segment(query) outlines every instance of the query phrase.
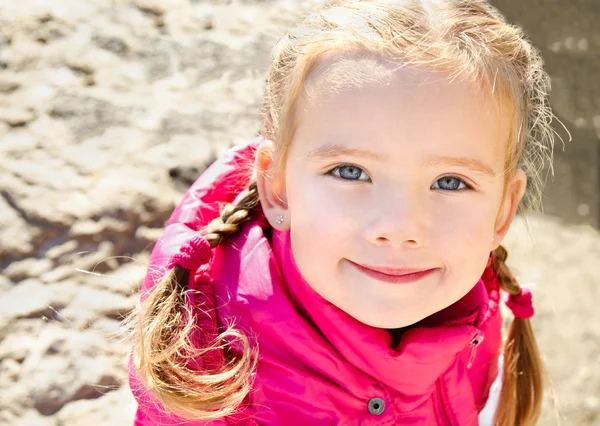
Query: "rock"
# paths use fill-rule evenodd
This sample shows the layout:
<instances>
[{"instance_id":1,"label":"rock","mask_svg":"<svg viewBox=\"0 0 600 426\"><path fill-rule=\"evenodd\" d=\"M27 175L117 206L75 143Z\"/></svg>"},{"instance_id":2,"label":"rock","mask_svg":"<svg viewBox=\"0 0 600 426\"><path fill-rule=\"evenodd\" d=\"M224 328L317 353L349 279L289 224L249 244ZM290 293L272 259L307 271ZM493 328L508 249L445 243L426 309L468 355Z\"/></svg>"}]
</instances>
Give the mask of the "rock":
<instances>
[{"instance_id":1,"label":"rock","mask_svg":"<svg viewBox=\"0 0 600 426\"><path fill-rule=\"evenodd\" d=\"M24 129L14 129L8 132L0 141L0 151L11 155L12 158L20 157L21 153L25 154L36 148L37 142L35 137L28 131Z\"/></svg>"},{"instance_id":2,"label":"rock","mask_svg":"<svg viewBox=\"0 0 600 426\"><path fill-rule=\"evenodd\" d=\"M90 331L98 332L100 334L106 337L109 341L116 338L117 339L121 338L124 331L121 322L117 320L104 317L100 317L92 322L89 328ZM129 345L125 341L125 346Z\"/></svg>"},{"instance_id":3,"label":"rock","mask_svg":"<svg viewBox=\"0 0 600 426\"><path fill-rule=\"evenodd\" d=\"M198 71L198 79L197 83L205 82L220 78L225 74L222 64L226 62L227 58L237 54L231 47L221 43L210 40L202 40L190 45L178 45L177 48L181 56L181 70Z\"/></svg>"},{"instance_id":4,"label":"rock","mask_svg":"<svg viewBox=\"0 0 600 426\"><path fill-rule=\"evenodd\" d=\"M84 76L90 76L103 69L116 68L123 63L122 59L111 52L97 47L88 37L81 37L78 41L78 45L67 54L65 59L66 65L74 71Z\"/></svg>"},{"instance_id":5,"label":"rock","mask_svg":"<svg viewBox=\"0 0 600 426\"><path fill-rule=\"evenodd\" d=\"M0 78L0 93L9 94L15 91L21 87L21 83L17 81L13 80L5 79Z\"/></svg>"},{"instance_id":6,"label":"rock","mask_svg":"<svg viewBox=\"0 0 600 426\"><path fill-rule=\"evenodd\" d=\"M76 25L76 24L80 25L96 19L100 16L110 13L111 3L104 0L89 0L83 3L82 3L77 0L62 0L59 2L52 2L47 5L49 13L56 19Z\"/></svg>"},{"instance_id":7,"label":"rock","mask_svg":"<svg viewBox=\"0 0 600 426\"><path fill-rule=\"evenodd\" d=\"M129 388L124 386L120 389L108 393L101 398L94 400L85 400L75 401L68 404L57 414L57 426L77 426L100 425L129 425L133 424L137 404Z\"/></svg>"},{"instance_id":8,"label":"rock","mask_svg":"<svg viewBox=\"0 0 600 426\"><path fill-rule=\"evenodd\" d=\"M109 36L102 34L96 34L92 36L92 42L96 44L100 48L106 50L115 54L119 56L126 56L130 49L127 43L121 38L117 36Z\"/></svg>"},{"instance_id":9,"label":"rock","mask_svg":"<svg viewBox=\"0 0 600 426\"><path fill-rule=\"evenodd\" d=\"M16 282L28 278L38 278L41 274L50 270L54 263L49 259L42 259L28 258L21 261L11 263L8 268L6 268L4 272L5 276Z\"/></svg>"},{"instance_id":10,"label":"rock","mask_svg":"<svg viewBox=\"0 0 600 426\"><path fill-rule=\"evenodd\" d=\"M142 179L132 170L125 168L115 168L113 173L107 173L98 177L91 188L87 189L86 196L94 202L86 213L88 217L99 216L109 216L128 223L130 227L131 236L135 231L135 227L142 225L153 226L163 225L172 205L171 193L163 186L158 185L151 179ZM121 241L115 241L116 250L122 249L126 252L132 249L138 251L140 247L132 241L126 241L121 239ZM115 197L115 188L119 188L119 197ZM157 191L161 191L161 198L156 198Z\"/></svg>"},{"instance_id":11,"label":"rock","mask_svg":"<svg viewBox=\"0 0 600 426\"><path fill-rule=\"evenodd\" d=\"M48 102L57 95L58 89L49 83L38 80L36 75L36 77L26 85L24 85L17 91L11 95L11 101L27 110L36 111L38 116L40 115L42 107L45 114ZM29 125L33 125L32 121Z\"/></svg>"},{"instance_id":12,"label":"rock","mask_svg":"<svg viewBox=\"0 0 600 426\"><path fill-rule=\"evenodd\" d=\"M40 43L44 44L53 42L62 38L72 31L72 29L62 21L58 19L54 19L54 17L50 12L40 18L29 34L31 38Z\"/></svg>"},{"instance_id":13,"label":"rock","mask_svg":"<svg viewBox=\"0 0 600 426\"><path fill-rule=\"evenodd\" d=\"M37 410L33 409L29 409L20 414L20 416L15 419L14 423L1 423L9 426L57 426L57 419L40 414Z\"/></svg>"},{"instance_id":14,"label":"rock","mask_svg":"<svg viewBox=\"0 0 600 426\"><path fill-rule=\"evenodd\" d=\"M20 181L10 174L5 171L0 171L0 181L2 181L2 187L0 187L0 232L3 236L0 240L0 266L6 259L15 258L22 258L33 254L35 240L41 235L41 230L35 227L30 225L31 219L27 214L21 203L22 201L19 189L25 187Z\"/></svg>"},{"instance_id":15,"label":"rock","mask_svg":"<svg viewBox=\"0 0 600 426\"><path fill-rule=\"evenodd\" d=\"M135 298L130 297L128 298L121 295L104 290L85 287L80 287L77 294L69 306L93 313L97 316L103 316L115 319L120 319L134 308L136 302Z\"/></svg>"},{"instance_id":16,"label":"rock","mask_svg":"<svg viewBox=\"0 0 600 426\"><path fill-rule=\"evenodd\" d=\"M71 188L79 182L79 177L74 168L69 166L64 159L55 157L41 149L31 151L21 159L15 160L10 159L3 162L4 168L23 180L30 185L37 185L63 191ZM43 163L46 167L38 167Z\"/></svg>"},{"instance_id":17,"label":"rock","mask_svg":"<svg viewBox=\"0 0 600 426\"><path fill-rule=\"evenodd\" d=\"M80 219L96 215L101 215L104 213L96 200L87 193L84 189L88 182L94 180L83 177L78 180L82 188L73 188L69 191L60 192L55 190L50 192L47 197L48 201L48 205L46 206L36 203L33 197L26 198L21 201L22 205L26 207L29 213L38 217L45 211L45 219L50 220L55 229L59 230L60 234L55 235L57 243L61 243L70 225Z\"/></svg>"},{"instance_id":18,"label":"rock","mask_svg":"<svg viewBox=\"0 0 600 426\"><path fill-rule=\"evenodd\" d=\"M73 330L66 330L56 326L48 325L40 337L38 346L30 354L23 363L21 373L21 380L29 384L31 399L34 407L43 415L52 415L62 408L68 402L80 399L94 399L119 387L122 381L122 377L116 369L113 361L108 357L109 351L106 341L99 335L87 332L79 333Z\"/></svg>"},{"instance_id":19,"label":"rock","mask_svg":"<svg viewBox=\"0 0 600 426\"><path fill-rule=\"evenodd\" d=\"M115 166L121 166L126 165L130 154L137 154L146 150L147 140L144 133L138 129L122 127L110 127L97 136L85 140L75 147L71 147L63 152L64 158L79 169L80 173L85 174L92 174L101 172L105 172ZM116 168L111 171L116 174L121 172ZM115 154L118 149L118 155Z\"/></svg>"},{"instance_id":20,"label":"rock","mask_svg":"<svg viewBox=\"0 0 600 426\"><path fill-rule=\"evenodd\" d=\"M129 230L129 225L119 220L108 217L102 217L99 221L87 220L81 220L74 224L69 231L69 235L75 238L87 236L93 236L111 234L115 234L119 235L126 234Z\"/></svg>"},{"instance_id":21,"label":"rock","mask_svg":"<svg viewBox=\"0 0 600 426\"><path fill-rule=\"evenodd\" d=\"M185 0L133 0L134 6L144 13L145 13L154 17L159 17L164 15L168 12L182 8L186 9L189 7L189 3Z\"/></svg>"},{"instance_id":22,"label":"rock","mask_svg":"<svg viewBox=\"0 0 600 426\"><path fill-rule=\"evenodd\" d=\"M76 137L80 140L89 137L100 134L107 128L114 125L126 124L127 108L118 107L109 102L91 97L68 94L60 94L51 101L51 106L49 111L51 118L61 118L67 121Z\"/></svg>"},{"instance_id":23,"label":"rock","mask_svg":"<svg viewBox=\"0 0 600 426\"><path fill-rule=\"evenodd\" d=\"M58 266L51 270L41 275L39 278L43 283L54 283L65 280L70 277L74 275L76 271L74 269L72 265L64 265Z\"/></svg>"},{"instance_id":24,"label":"rock","mask_svg":"<svg viewBox=\"0 0 600 426\"><path fill-rule=\"evenodd\" d=\"M0 108L0 121L6 122L9 126L14 127L19 127L24 126L30 122L36 119L36 115L31 111L13 107L11 108Z\"/></svg>"},{"instance_id":25,"label":"rock","mask_svg":"<svg viewBox=\"0 0 600 426\"><path fill-rule=\"evenodd\" d=\"M73 211L77 211L78 205L72 205L68 207L64 204L69 202L76 191L58 191L54 189L50 190L46 185L35 185L29 184L22 179L4 169L0 169L0 179L2 183L0 190L0 224L12 216L19 218L10 224L9 234L15 233L13 241L4 237L0 242L0 251L6 246L13 247L16 253L22 253L25 249L18 246L17 243L22 243L25 238L33 238L32 244L36 248L43 243L52 244L58 232L63 232L73 221ZM19 173L32 180L40 178L43 173L39 174L29 169L20 169ZM18 234L14 231L19 230L19 220L27 224L27 229ZM62 182L52 181L49 185L58 185ZM9 208L3 211L2 200ZM25 254L35 255L28 249ZM10 161L11 166L21 164ZM12 258L19 258L18 254L13 254ZM44 202L40 202L43 198Z\"/></svg>"},{"instance_id":26,"label":"rock","mask_svg":"<svg viewBox=\"0 0 600 426\"><path fill-rule=\"evenodd\" d=\"M69 305L77 293L80 285L74 280L63 281L54 283L46 284L52 293L53 295L51 302L51 304L53 311L52 318L60 320L60 316L56 311L60 310Z\"/></svg>"},{"instance_id":27,"label":"rock","mask_svg":"<svg viewBox=\"0 0 600 426\"><path fill-rule=\"evenodd\" d=\"M1 424L13 424L14 426L21 424L16 420L21 417L26 409L32 406L31 400L28 396L28 390L21 380L24 365L17 360L20 356L18 348L14 353L17 359L8 356L0 358L0 418ZM23 336L23 332L32 331L32 328L25 327L21 327L21 321L12 324L12 335L16 337ZM30 343L34 349L37 342L33 334L28 334ZM10 347L7 348L7 344L3 342L2 344L4 355L10 355ZM31 321L33 320L23 320L23 322ZM34 320L39 324L40 320Z\"/></svg>"},{"instance_id":28,"label":"rock","mask_svg":"<svg viewBox=\"0 0 600 426\"><path fill-rule=\"evenodd\" d=\"M160 198L150 197L143 199L138 198L138 201L142 207L139 218L139 225L143 225L154 228L159 226L163 226L166 221L172 212L179 195L168 187L161 185L163 191ZM145 247L141 247L140 251L145 249Z\"/></svg>"},{"instance_id":29,"label":"rock","mask_svg":"<svg viewBox=\"0 0 600 426\"><path fill-rule=\"evenodd\" d=\"M137 62L134 63L128 62L117 68L103 69L99 71L95 74L95 81L97 86L101 87L105 87L113 90L125 92L130 92L133 88L146 83L149 78L147 70L142 64Z\"/></svg>"},{"instance_id":30,"label":"rock","mask_svg":"<svg viewBox=\"0 0 600 426\"><path fill-rule=\"evenodd\" d=\"M584 404L585 408L591 411L596 412L600 412L600 398L596 396L587 396L589 397L585 398Z\"/></svg>"},{"instance_id":31,"label":"rock","mask_svg":"<svg viewBox=\"0 0 600 426\"><path fill-rule=\"evenodd\" d=\"M81 78L81 76L72 69L68 67L64 66L59 67L52 68L45 71L45 79L55 87L69 87L75 85L80 85L87 80Z\"/></svg>"},{"instance_id":32,"label":"rock","mask_svg":"<svg viewBox=\"0 0 600 426\"><path fill-rule=\"evenodd\" d=\"M42 115L34 122L27 127L28 130L37 140L44 141L43 148L58 155L74 145L74 136L66 122L52 118L48 115ZM52 139L46 136L52 134ZM40 148L43 145L39 144Z\"/></svg>"},{"instance_id":33,"label":"rock","mask_svg":"<svg viewBox=\"0 0 600 426\"><path fill-rule=\"evenodd\" d=\"M215 158L215 153L210 143L205 139L196 135L190 134L176 134L171 137L168 142L154 146L145 153L144 160L151 164L156 165L161 164L170 168L181 167L179 175L182 176L184 167L190 168L193 167L197 168L198 175L188 178L195 180L201 172L213 162ZM178 172L175 169L170 175L173 177L172 173ZM181 155L185 152L185 156Z\"/></svg>"},{"instance_id":34,"label":"rock","mask_svg":"<svg viewBox=\"0 0 600 426\"><path fill-rule=\"evenodd\" d=\"M12 71L20 72L26 70L39 68L42 61L42 45L34 40L21 39L17 46L17 43L12 43L1 50L6 51L6 65L11 68Z\"/></svg>"},{"instance_id":35,"label":"rock","mask_svg":"<svg viewBox=\"0 0 600 426\"><path fill-rule=\"evenodd\" d=\"M163 39L155 39L140 48L139 56L141 61L146 67L150 83L161 79L167 77L176 70L176 66L178 63L175 51L175 46L173 42ZM162 17L159 15L159 22L162 22Z\"/></svg>"},{"instance_id":36,"label":"rock","mask_svg":"<svg viewBox=\"0 0 600 426\"><path fill-rule=\"evenodd\" d=\"M13 318L9 318L11 322L10 323L10 329L6 329L0 326L0 340L3 339L11 333L19 335L28 335L38 337L42 332L48 323L39 318L35 318L19 319L15 322ZM0 315L0 324L2 324L1 320L9 317Z\"/></svg>"},{"instance_id":37,"label":"rock","mask_svg":"<svg viewBox=\"0 0 600 426\"><path fill-rule=\"evenodd\" d=\"M155 16L161 16L165 14L165 9L166 5L162 2L154 0L134 0L133 3L138 9L144 13L149 14Z\"/></svg>"},{"instance_id":38,"label":"rock","mask_svg":"<svg viewBox=\"0 0 600 426\"><path fill-rule=\"evenodd\" d=\"M68 324L71 329L81 331L88 330L93 322L99 318L97 314L86 309L81 307L68 306L59 312L58 317L62 323Z\"/></svg>"},{"instance_id":39,"label":"rock","mask_svg":"<svg viewBox=\"0 0 600 426\"><path fill-rule=\"evenodd\" d=\"M215 27L215 18L214 14L209 13L205 13L205 14L196 17L196 21L200 26L202 28L205 30L213 30Z\"/></svg>"},{"instance_id":40,"label":"rock","mask_svg":"<svg viewBox=\"0 0 600 426\"><path fill-rule=\"evenodd\" d=\"M52 290L48 287L36 279L32 278L23 281L19 284L15 286L6 293L0 296L0 315L6 316L10 318L33 318L47 316L51 316L53 311L49 308L52 304L53 298Z\"/></svg>"},{"instance_id":41,"label":"rock","mask_svg":"<svg viewBox=\"0 0 600 426\"><path fill-rule=\"evenodd\" d=\"M9 133L11 129L11 128L8 124L4 122L0 122L0 141L4 139Z\"/></svg>"},{"instance_id":42,"label":"rock","mask_svg":"<svg viewBox=\"0 0 600 426\"><path fill-rule=\"evenodd\" d=\"M109 241L102 241L98 246L96 250L89 252L81 252L69 259L69 263L75 270L88 272L92 274L100 274L117 269L119 265L117 260L112 256L114 245Z\"/></svg>"},{"instance_id":43,"label":"rock","mask_svg":"<svg viewBox=\"0 0 600 426\"><path fill-rule=\"evenodd\" d=\"M76 250L78 246L78 242L75 240L69 240L62 244L56 245L48 249L45 254L45 257L52 260L56 260L60 263L62 261L62 257Z\"/></svg>"},{"instance_id":44,"label":"rock","mask_svg":"<svg viewBox=\"0 0 600 426\"><path fill-rule=\"evenodd\" d=\"M33 277L13 286L5 293L0 295L0 316L4 316L8 318L51 318L55 317L57 311L67 306L76 293L77 285L72 282L65 282L53 284L44 284Z\"/></svg>"},{"instance_id":45,"label":"rock","mask_svg":"<svg viewBox=\"0 0 600 426\"><path fill-rule=\"evenodd\" d=\"M3 342L0 346L0 382L3 387L17 382L19 375L21 367L20 363L18 359L4 357L2 353L2 347L5 346ZM12 343L17 343L16 341ZM24 355L22 359L20 360L24 359Z\"/></svg>"},{"instance_id":46,"label":"rock","mask_svg":"<svg viewBox=\"0 0 600 426\"><path fill-rule=\"evenodd\" d=\"M119 268L109 275L98 277L94 280L88 283L95 288L105 290L122 295L126 297L132 296L136 296L142 281L145 275L148 262L149 255L146 251L145 255L139 254L129 262L122 265Z\"/></svg>"},{"instance_id":47,"label":"rock","mask_svg":"<svg viewBox=\"0 0 600 426\"><path fill-rule=\"evenodd\" d=\"M16 333L7 335L0 343L0 361L2 361L2 366L4 366L4 362L8 362L9 360L15 363L20 367L20 365L37 342L37 338L34 336L24 336ZM0 374L0 377L5 377L4 374Z\"/></svg>"},{"instance_id":48,"label":"rock","mask_svg":"<svg viewBox=\"0 0 600 426\"><path fill-rule=\"evenodd\" d=\"M32 408L26 387L21 385L17 382L9 381L10 374L2 375L0 378L0 421L2 425L20 426L25 424L21 421L25 412ZM11 362L12 366L15 367L14 362ZM0 365L4 366L5 361ZM33 425L31 422L29 425Z\"/></svg>"},{"instance_id":49,"label":"rock","mask_svg":"<svg viewBox=\"0 0 600 426\"><path fill-rule=\"evenodd\" d=\"M13 287L14 283L8 278L4 275L0 275L0 294L6 293L7 292Z\"/></svg>"},{"instance_id":50,"label":"rock","mask_svg":"<svg viewBox=\"0 0 600 426\"><path fill-rule=\"evenodd\" d=\"M141 226L136 229L135 235L136 239L146 245L147 250L152 250L150 246L157 242L163 232L163 228L150 228L145 226Z\"/></svg>"},{"instance_id":51,"label":"rock","mask_svg":"<svg viewBox=\"0 0 600 426\"><path fill-rule=\"evenodd\" d=\"M39 371L27 378L34 380L31 393L35 408L43 415L52 415L62 408L68 402L80 399L94 399L120 386L121 380L109 361L105 358L94 359L88 358L73 360L71 355L67 357L49 356L43 359L45 371Z\"/></svg>"}]
</instances>

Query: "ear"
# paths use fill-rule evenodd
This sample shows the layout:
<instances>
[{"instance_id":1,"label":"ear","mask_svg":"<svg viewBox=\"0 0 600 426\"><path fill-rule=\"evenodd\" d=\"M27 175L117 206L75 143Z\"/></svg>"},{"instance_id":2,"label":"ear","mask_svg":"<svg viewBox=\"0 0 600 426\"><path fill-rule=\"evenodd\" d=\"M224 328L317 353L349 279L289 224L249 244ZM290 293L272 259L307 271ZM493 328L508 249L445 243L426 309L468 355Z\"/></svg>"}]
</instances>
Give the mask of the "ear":
<instances>
[{"instance_id":1,"label":"ear","mask_svg":"<svg viewBox=\"0 0 600 426\"><path fill-rule=\"evenodd\" d=\"M259 146L256 154L255 163L256 179L260 202L264 213L268 221L273 228L283 231L289 229L289 225L290 221L287 200L285 194L285 187L283 177L279 175L276 171L274 160L274 146L271 140L263 140Z\"/></svg>"},{"instance_id":2,"label":"ear","mask_svg":"<svg viewBox=\"0 0 600 426\"><path fill-rule=\"evenodd\" d=\"M494 239L492 243L491 251L495 250L501 243L509 229L514 217L516 216L517 208L525 192L527 184L527 177L524 171L519 168L516 172L514 177L511 182L508 183L508 187L503 200L499 209L494 228Z\"/></svg>"}]
</instances>

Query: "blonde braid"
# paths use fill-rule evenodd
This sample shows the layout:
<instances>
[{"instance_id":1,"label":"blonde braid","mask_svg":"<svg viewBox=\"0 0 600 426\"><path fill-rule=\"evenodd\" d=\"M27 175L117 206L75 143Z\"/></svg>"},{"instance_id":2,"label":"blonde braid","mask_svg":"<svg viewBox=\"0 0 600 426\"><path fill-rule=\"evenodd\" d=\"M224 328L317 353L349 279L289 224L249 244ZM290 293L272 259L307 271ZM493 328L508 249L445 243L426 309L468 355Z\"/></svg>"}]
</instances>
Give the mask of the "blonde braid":
<instances>
[{"instance_id":1,"label":"blonde braid","mask_svg":"<svg viewBox=\"0 0 600 426\"><path fill-rule=\"evenodd\" d=\"M145 386L167 411L185 419L206 420L221 418L234 414L251 389L252 374L256 366L257 358L251 349L248 338L241 332L231 327L219 334L213 343L201 348L195 347L191 337L199 323L196 312L192 310L187 299L187 287L190 271L176 265L155 286L151 292L125 322L133 332L135 366L139 371L139 377ZM200 232L214 249L227 238L235 234L243 223L252 218L251 213L259 203L256 183L251 182L244 196L235 203L229 203L222 208L220 216L212 221ZM219 367L207 366L201 371L189 367L189 361L202 359L217 351L224 356L224 350L232 344L224 342L236 342L241 349L241 354L227 360Z\"/></svg>"},{"instance_id":2,"label":"blonde braid","mask_svg":"<svg viewBox=\"0 0 600 426\"><path fill-rule=\"evenodd\" d=\"M504 374L499 403L496 411L495 426L531 426L535 425L540 414L544 385L543 381L544 371L540 354L529 319L514 318L510 326L504 346ZM500 245L492 254L492 268L497 276L500 288L509 294L516 296L520 294L521 288L516 279L506 264L508 254L506 249Z\"/></svg>"},{"instance_id":3,"label":"blonde braid","mask_svg":"<svg viewBox=\"0 0 600 426\"><path fill-rule=\"evenodd\" d=\"M221 244L226 237L237 233L241 224L251 218L251 212L259 203L259 197L256 182L252 182L246 191L246 195L239 200L236 204L229 203L223 207L219 217L211 221L203 231L204 236L213 248Z\"/></svg>"}]
</instances>

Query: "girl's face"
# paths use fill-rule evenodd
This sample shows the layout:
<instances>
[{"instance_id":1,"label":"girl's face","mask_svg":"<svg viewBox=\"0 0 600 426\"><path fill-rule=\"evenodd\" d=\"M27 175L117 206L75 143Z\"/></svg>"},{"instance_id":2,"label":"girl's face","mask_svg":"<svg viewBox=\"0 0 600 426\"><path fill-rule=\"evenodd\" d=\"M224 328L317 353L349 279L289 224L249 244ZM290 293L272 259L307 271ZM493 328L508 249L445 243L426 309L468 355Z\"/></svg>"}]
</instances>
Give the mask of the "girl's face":
<instances>
[{"instance_id":1,"label":"girl's face","mask_svg":"<svg viewBox=\"0 0 600 426\"><path fill-rule=\"evenodd\" d=\"M526 178L521 169L509 183L503 199L504 177L503 172L508 126L487 96L471 90L468 84L456 80L452 82L439 73L404 68L395 70L379 60L339 62L327 72L316 72L307 85L308 90L299 101L296 118L298 126L288 154L284 178L259 177L261 201L271 225L279 229L291 228L292 251L301 274L317 293L358 320L375 327L394 328L410 325L452 304L466 294L476 283L484 270L490 251L499 245L510 224L525 189ZM392 282L402 268L433 271L424 276L404 282ZM271 170L267 144L260 149L257 164L265 171ZM328 75L351 82L362 78L360 84L346 84L326 93L325 89L335 87ZM277 224L274 218L283 215L285 223ZM375 268L392 278L371 272ZM372 77L365 83L364 75Z\"/></svg>"}]
</instances>

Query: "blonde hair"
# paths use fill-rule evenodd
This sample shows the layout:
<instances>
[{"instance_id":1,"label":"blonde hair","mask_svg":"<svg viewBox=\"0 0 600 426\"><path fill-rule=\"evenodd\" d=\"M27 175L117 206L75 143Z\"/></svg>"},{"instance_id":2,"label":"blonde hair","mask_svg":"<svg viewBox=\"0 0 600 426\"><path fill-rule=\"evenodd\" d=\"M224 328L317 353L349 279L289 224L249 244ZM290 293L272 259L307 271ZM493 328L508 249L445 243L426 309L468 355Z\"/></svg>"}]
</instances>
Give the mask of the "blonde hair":
<instances>
[{"instance_id":1,"label":"blonde hair","mask_svg":"<svg viewBox=\"0 0 600 426\"><path fill-rule=\"evenodd\" d=\"M553 116L548 100L550 82L539 53L529 42L519 28L508 23L498 11L485 1L475 0L402 1L334 0L316 9L285 35L274 48L262 105L262 136L274 142L277 165L282 169L297 126L295 119L297 104L310 76L326 59L358 54L384 58L406 66L422 67L443 72L449 79L462 78L488 93L509 119L510 127L505 164L506 182L518 168L523 169L528 178L527 190L518 210L539 210L543 185L542 170L551 164L555 133L551 126ZM143 382L167 410L187 418L213 419L233 413L249 392L256 359L245 336L231 327L219 335L213 345L198 349L190 345L189 336L194 326L194 313L186 308L185 285L189 276L177 266L159 282L133 315L137 317L134 344L137 363ZM510 327L504 349L505 373L495 424L501 426L534 425L540 413L543 387L543 367L529 320L515 319ZM202 232L214 248L236 232L244 221L248 220L259 203L255 183L251 182L246 194L236 205L229 204L222 209L221 216L209 224ZM195 371L188 368L183 360L217 349L223 350L225 338L234 338L244 349L239 355L223 352L228 362L218 371ZM493 254L492 268L497 272L502 290L512 294L519 294L519 285L506 265L507 251L501 246Z\"/></svg>"}]
</instances>

